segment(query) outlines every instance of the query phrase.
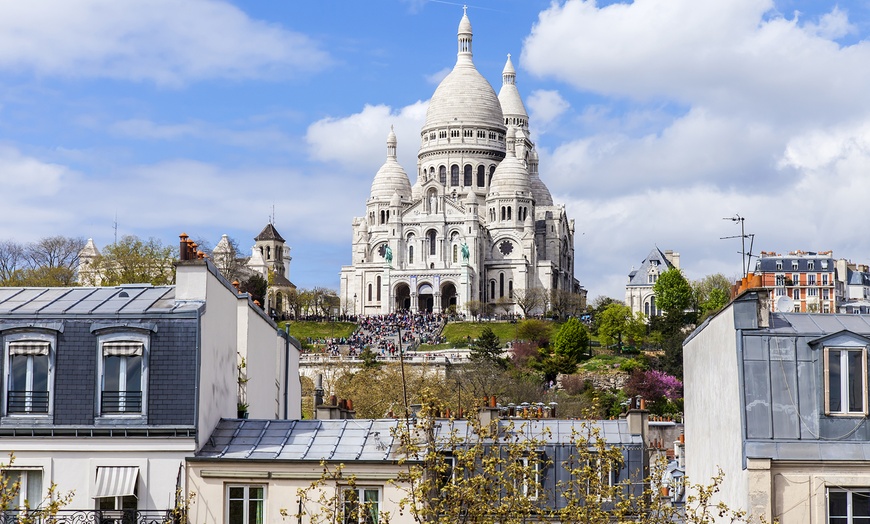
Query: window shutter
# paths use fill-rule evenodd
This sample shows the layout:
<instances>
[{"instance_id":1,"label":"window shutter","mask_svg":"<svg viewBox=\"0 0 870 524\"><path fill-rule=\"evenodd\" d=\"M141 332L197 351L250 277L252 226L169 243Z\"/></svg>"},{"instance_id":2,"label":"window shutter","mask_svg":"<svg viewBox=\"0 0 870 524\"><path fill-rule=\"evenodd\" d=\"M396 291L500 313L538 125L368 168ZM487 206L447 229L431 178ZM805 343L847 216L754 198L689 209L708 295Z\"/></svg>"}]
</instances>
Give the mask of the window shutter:
<instances>
[{"instance_id":1,"label":"window shutter","mask_svg":"<svg viewBox=\"0 0 870 524\"><path fill-rule=\"evenodd\" d=\"M46 341L32 340L22 340L24 341L9 342L9 355L49 355L50 342Z\"/></svg>"},{"instance_id":2,"label":"window shutter","mask_svg":"<svg viewBox=\"0 0 870 524\"><path fill-rule=\"evenodd\" d=\"M142 342L126 341L121 341L117 342L106 342L102 344L102 350L103 356L142 356L144 349L144 345Z\"/></svg>"}]
</instances>

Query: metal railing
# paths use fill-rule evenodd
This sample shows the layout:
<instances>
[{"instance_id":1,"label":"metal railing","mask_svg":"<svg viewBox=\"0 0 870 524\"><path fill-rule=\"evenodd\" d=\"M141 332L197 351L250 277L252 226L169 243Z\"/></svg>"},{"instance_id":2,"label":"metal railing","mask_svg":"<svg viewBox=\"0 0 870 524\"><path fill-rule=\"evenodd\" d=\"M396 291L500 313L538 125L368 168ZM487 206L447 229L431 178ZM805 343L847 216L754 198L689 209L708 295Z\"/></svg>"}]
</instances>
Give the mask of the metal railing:
<instances>
[{"instance_id":1,"label":"metal railing","mask_svg":"<svg viewBox=\"0 0 870 524\"><path fill-rule=\"evenodd\" d=\"M48 413L49 409L49 391L9 390L7 400L7 413L13 414L26 413Z\"/></svg>"},{"instance_id":2,"label":"metal railing","mask_svg":"<svg viewBox=\"0 0 870 524\"><path fill-rule=\"evenodd\" d=\"M55 515L46 515L36 511L27 515L27 520L39 523L54 524L178 524L182 521L180 513L169 510L59 510ZM0 524L18 524L26 519L24 512L12 511L0 512Z\"/></svg>"},{"instance_id":3,"label":"metal railing","mask_svg":"<svg viewBox=\"0 0 870 524\"><path fill-rule=\"evenodd\" d=\"M109 391L103 390L101 398L101 413L106 414L137 413L141 413L142 409L142 391Z\"/></svg>"}]
</instances>

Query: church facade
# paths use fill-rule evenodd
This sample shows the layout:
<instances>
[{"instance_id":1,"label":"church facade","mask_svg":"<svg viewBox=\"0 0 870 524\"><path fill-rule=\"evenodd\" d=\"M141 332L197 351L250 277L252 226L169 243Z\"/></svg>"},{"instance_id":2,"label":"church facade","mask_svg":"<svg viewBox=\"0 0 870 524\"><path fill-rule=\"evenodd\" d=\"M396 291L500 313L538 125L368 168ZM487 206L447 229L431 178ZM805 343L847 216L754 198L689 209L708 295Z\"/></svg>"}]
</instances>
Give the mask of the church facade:
<instances>
[{"instance_id":1,"label":"church facade","mask_svg":"<svg viewBox=\"0 0 870 524\"><path fill-rule=\"evenodd\" d=\"M397 139L391 129L386 142L386 161L374 177L364 216L353 218L352 264L342 267L340 285L342 310L354 314L384 314L399 310L468 313L471 301L500 306L506 313L520 313L517 299L534 292L550 298L554 292L584 293L574 274L574 221L567 216L564 205L556 204L538 173L538 157L529 132L529 118L515 83L516 73L509 55L503 71L503 84L498 95L472 62L472 27L466 13L459 23L457 64L438 86L430 101L421 135L414 185L397 159ZM548 307L545 301L530 313L543 313Z\"/></svg>"}]
</instances>

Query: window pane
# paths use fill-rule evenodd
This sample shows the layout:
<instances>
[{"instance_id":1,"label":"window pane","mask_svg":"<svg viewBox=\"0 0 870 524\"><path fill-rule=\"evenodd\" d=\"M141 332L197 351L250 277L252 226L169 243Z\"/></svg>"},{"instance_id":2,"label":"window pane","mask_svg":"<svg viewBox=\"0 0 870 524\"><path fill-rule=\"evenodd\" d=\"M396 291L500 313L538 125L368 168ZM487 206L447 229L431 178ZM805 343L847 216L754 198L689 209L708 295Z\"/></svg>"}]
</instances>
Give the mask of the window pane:
<instances>
[{"instance_id":1,"label":"window pane","mask_svg":"<svg viewBox=\"0 0 870 524\"><path fill-rule=\"evenodd\" d=\"M142 356L126 356L126 392L137 391L141 391L141 366Z\"/></svg>"},{"instance_id":2,"label":"window pane","mask_svg":"<svg viewBox=\"0 0 870 524\"><path fill-rule=\"evenodd\" d=\"M831 412L837 412L841 411L841 385L840 362L840 351L834 350L829 350L828 355L828 375L829 397L829 406Z\"/></svg>"},{"instance_id":3,"label":"window pane","mask_svg":"<svg viewBox=\"0 0 870 524\"><path fill-rule=\"evenodd\" d=\"M12 357L11 372L11 379L10 390L18 390L22 391L27 390L27 363L28 357L24 355L16 355Z\"/></svg>"},{"instance_id":4,"label":"window pane","mask_svg":"<svg viewBox=\"0 0 870 524\"><path fill-rule=\"evenodd\" d=\"M863 387L862 373L863 369L861 360L863 353L862 351L848 351L849 395L849 412L863 412L864 408Z\"/></svg>"},{"instance_id":5,"label":"window pane","mask_svg":"<svg viewBox=\"0 0 870 524\"><path fill-rule=\"evenodd\" d=\"M25 473L26 479L26 483L25 496L30 508L39 507L42 501L42 472L32 470Z\"/></svg>"},{"instance_id":6,"label":"window pane","mask_svg":"<svg viewBox=\"0 0 870 524\"><path fill-rule=\"evenodd\" d=\"M108 391L120 391L120 372L122 360L122 357L116 356L107 356L105 358L104 365L103 390Z\"/></svg>"},{"instance_id":7,"label":"window pane","mask_svg":"<svg viewBox=\"0 0 870 524\"><path fill-rule=\"evenodd\" d=\"M253 499L249 501L249 505L248 524L262 524L263 520L263 500L253 500Z\"/></svg>"},{"instance_id":8,"label":"window pane","mask_svg":"<svg viewBox=\"0 0 870 524\"><path fill-rule=\"evenodd\" d=\"M852 513L854 517L870 517L870 492L866 491L860 492L852 492ZM858 522L857 518L854 522Z\"/></svg>"},{"instance_id":9,"label":"window pane","mask_svg":"<svg viewBox=\"0 0 870 524\"><path fill-rule=\"evenodd\" d=\"M828 493L829 511L829 516L832 517L832 523L833 521L833 517L846 517L848 512L847 498L848 494L847 492L839 491L831 491Z\"/></svg>"},{"instance_id":10,"label":"window pane","mask_svg":"<svg viewBox=\"0 0 870 524\"><path fill-rule=\"evenodd\" d=\"M43 392L48 391L48 355L36 356L31 357L33 361L33 374L32 391L39 391Z\"/></svg>"},{"instance_id":11,"label":"window pane","mask_svg":"<svg viewBox=\"0 0 870 524\"><path fill-rule=\"evenodd\" d=\"M228 520L229 524L245 524L244 519L244 500L235 500L231 498L229 505L229 518ZM234 488L231 488L231 492Z\"/></svg>"}]
</instances>

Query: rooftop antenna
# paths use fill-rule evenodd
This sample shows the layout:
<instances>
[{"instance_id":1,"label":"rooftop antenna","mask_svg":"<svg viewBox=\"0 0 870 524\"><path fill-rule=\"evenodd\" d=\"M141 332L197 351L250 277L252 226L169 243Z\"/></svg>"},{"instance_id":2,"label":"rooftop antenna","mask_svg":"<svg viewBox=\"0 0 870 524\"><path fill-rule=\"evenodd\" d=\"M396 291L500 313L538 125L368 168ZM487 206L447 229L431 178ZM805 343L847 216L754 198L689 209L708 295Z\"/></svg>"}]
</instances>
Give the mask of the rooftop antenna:
<instances>
[{"instance_id":1,"label":"rooftop antenna","mask_svg":"<svg viewBox=\"0 0 870 524\"><path fill-rule=\"evenodd\" d=\"M724 217L723 220L729 220L735 222L739 222L742 234L733 236L720 237L720 239L729 239L740 238L742 243L742 248L740 252L742 256L742 264L743 277L746 278L748 274L751 261L753 257L757 258L752 253L754 242L754 234L746 234L744 224L745 218L736 213L733 217ZM745 241L748 237L750 240L750 247L748 253L746 250Z\"/></svg>"},{"instance_id":2,"label":"rooftop antenna","mask_svg":"<svg viewBox=\"0 0 870 524\"><path fill-rule=\"evenodd\" d=\"M116 210L113 223L114 237L114 244L117 245L118 241L117 233L118 229L117 215L117 211Z\"/></svg>"},{"instance_id":3,"label":"rooftop antenna","mask_svg":"<svg viewBox=\"0 0 870 524\"><path fill-rule=\"evenodd\" d=\"M270 218L269 221L270 224L274 225L275 213L275 206L273 202Z\"/></svg>"}]
</instances>

